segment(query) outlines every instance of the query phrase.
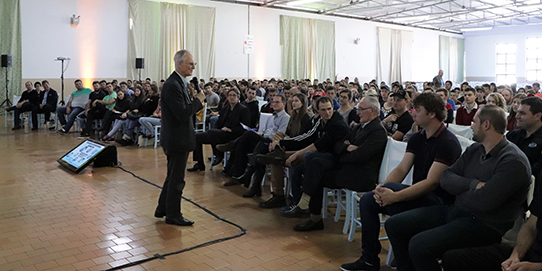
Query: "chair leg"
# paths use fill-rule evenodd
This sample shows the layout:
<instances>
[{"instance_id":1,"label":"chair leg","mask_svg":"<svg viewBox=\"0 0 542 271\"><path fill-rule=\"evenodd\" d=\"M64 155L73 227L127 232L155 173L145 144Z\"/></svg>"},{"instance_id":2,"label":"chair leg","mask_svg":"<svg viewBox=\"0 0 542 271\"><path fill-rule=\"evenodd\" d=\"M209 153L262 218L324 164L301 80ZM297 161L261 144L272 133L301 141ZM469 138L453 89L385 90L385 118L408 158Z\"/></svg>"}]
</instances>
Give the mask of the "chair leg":
<instances>
[{"instance_id":1,"label":"chair leg","mask_svg":"<svg viewBox=\"0 0 542 271\"><path fill-rule=\"evenodd\" d=\"M345 193L346 195L346 211L344 224L343 229L343 234L347 234L348 233L348 229L350 225L351 214L352 210L352 200L353 194L352 196L353 191L348 190L347 189Z\"/></svg>"}]
</instances>

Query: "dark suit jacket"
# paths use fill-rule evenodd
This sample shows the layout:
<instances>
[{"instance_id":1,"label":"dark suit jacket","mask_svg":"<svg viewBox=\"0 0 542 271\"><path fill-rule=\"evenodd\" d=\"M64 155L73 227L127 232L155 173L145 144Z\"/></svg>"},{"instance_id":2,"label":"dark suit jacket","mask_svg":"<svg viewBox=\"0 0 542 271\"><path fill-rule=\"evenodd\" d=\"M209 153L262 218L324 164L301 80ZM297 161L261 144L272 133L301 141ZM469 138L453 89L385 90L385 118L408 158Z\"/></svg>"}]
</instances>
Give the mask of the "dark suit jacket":
<instances>
[{"instance_id":1,"label":"dark suit jacket","mask_svg":"<svg viewBox=\"0 0 542 271\"><path fill-rule=\"evenodd\" d=\"M335 144L335 152L339 157L340 168L335 177L339 186L356 191L368 191L374 188L378 180L380 167L387 142L387 134L385 128L381 125L379 117L377 117L366 125L363 129L361 124L356 126L346 137ZM355 151L349 152L345 149L349 146L343 142L347 139L351 144L359 147Z\"/></svg>"},{"instance_id":2,"label":"dark suit jacket","mask_svg":"<svg viewBox=\"0 0 542 271\"><path fill-rule=\"evenodd\" d=\"M166 155L170 152L189 152L194 150L196 143L194 130L192 121L192 115L203 108L201 102L197 97L191 101L180 76L174 71L164 83L161 94L161 106L162 112L161 137L160 142Z\"/></svg>"},{"instance_id":3,"label":"dark suit jacket","mask_svg":"<svg viewBox=\"0 0 542 271\"><path fill-rule=\"evenodd\" d=\"M51 87L47 95L47 99L46 104L53 106L53 108L57 109L56 108L58 100L58 95L56 91L53 89ZM41 104L43 100L45 93L45 91L41 91L39 94L39 104Z\"/></svg>"},{"instance_id":4,"label":"dark suit jacket","mask_svg":"<svg viewBox=\"0 0 542 271\"><path fill-rule=\"evenodd\" d=\"M246 131L240 123L242 123L248 126L250 122L250 112L248 108L239 102L236 105L232 111L229 102L220 110L220 115L218 121L217 119L216 128L219 129L226 127L232 130L232 135L236 138L242 135Z\"/></svg>"}]
</instances>

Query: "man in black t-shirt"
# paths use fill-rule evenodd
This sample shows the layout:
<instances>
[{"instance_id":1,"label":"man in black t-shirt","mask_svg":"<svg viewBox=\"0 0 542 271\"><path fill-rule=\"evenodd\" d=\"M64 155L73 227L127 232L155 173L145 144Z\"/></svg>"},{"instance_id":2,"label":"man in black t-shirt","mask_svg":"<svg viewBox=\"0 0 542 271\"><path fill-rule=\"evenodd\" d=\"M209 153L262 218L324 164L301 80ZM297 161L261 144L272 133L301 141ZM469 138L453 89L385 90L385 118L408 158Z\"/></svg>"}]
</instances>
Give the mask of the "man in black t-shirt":
<instances>
[{"instance_id":1,"label":"man in black t-shirt","mask_svg":"<svg viewBox=\"0 0 542 271\"><path fill-rule=\"evenodd\" d=\"M389 99L393 99L393 108L391 112L382 120L382 124L386 129L388 133L388 136L391 136L395 140L402 141L404 136L411 128L414 121L412 117L408 111L409 97L406 91L402 90L398 90L390 95Z\"/></svg>"},{"instance_id":2,"label":"man in black t-shirt","mask_svg":"<svg viewBox=\"0 0 542 271\"><path fill-rule=\"evenodd\" d=\"M380 270L380 261L378 255L381 249L381 245L378 239L380 232L380 224L379 213L393 215L419 207L449 203L453 198L440 188L440 177L443 171L455 162L461 153L461 147L456 137L442 123L446 116L445 105L442 99L434 93L422 93L414 101L415 109L413 113L415 122L424 129L412 135L408 143L405 154L401 162L388 176L384 183L378 185L376 189L362 196L359 203L362 228L362 256L355 262L341 265L341 270ZM408 174L412 167L414 167L412 185L401 184Z\"/></svg>"}]
</instances>

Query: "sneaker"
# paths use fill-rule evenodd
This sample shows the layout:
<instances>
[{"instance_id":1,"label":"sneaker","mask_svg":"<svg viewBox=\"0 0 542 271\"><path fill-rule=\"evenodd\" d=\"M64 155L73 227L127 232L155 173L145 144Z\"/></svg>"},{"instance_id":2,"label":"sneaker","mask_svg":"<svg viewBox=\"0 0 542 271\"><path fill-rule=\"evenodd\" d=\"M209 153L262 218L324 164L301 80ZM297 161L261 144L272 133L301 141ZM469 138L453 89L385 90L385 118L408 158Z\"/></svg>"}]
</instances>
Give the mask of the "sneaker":
<instances>
[{"instance_id":1,"label":"sneaker","mask_svg":"<svg viewBox=\"0 0 542 271\"><path fill-rule=\"evenodd\" d=\"M48 120L48 128L49 130L53 130L55 128L55 124L54 120L50 120L49 122Z\"/></svg>"},{"instance_id":2,"label":"sneaker","mask_svg":"<svg viewBox=\"0 0 542 271\"><path fill-rule=\"evenodd\" d=\"M17 130L22 129L22 126L15 126L11 129L13 130Z\"/></svg>"},{"instance_id":3,"label":"sneaker","mask_svg":"<svg viewBox=\"0 0 542 271\"><path fill-rule=\"evenodd\" d=\"M291 205L286 205L281 207L280 209L281 213L284 212L286 212L290 210L296 206L296 204L289 204Z\"/></svg>"},{"instance_id":4,"label":"sneaker","mask_svg":"<svg viewBox=\"0 0 542 271\"><path fill-rule=\"evenodd\" d=\"M260 202L259 205L259 207L269 209L274 208L278 208L285 205L286 203L285 197L283 196L277 196L273 195L273 197L268 200L264 202Z\"/></svg>"},{"instance_id":5,"label":"sneaker","mask_svg":"<svg viewBox=\"0 0 542 271\"><path fill-rule=\"evenodd\" d=\"M379 271L380 269L380 265L378 264L371 264L367 262L361 257L361 258L356 261L352 263L348 263L341 265L341 270L346 271Z\"/></svg>"}]
</instances>

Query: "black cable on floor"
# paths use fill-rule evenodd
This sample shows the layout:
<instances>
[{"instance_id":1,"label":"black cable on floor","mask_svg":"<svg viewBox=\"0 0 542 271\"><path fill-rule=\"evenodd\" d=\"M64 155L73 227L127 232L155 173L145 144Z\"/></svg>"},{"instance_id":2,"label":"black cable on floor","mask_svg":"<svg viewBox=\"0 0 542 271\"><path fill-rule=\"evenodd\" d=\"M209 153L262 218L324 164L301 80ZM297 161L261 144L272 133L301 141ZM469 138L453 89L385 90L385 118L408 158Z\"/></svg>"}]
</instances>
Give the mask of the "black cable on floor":
<instances>
[{"instance_id":1,"label":"black cable on floor","mask_svg":"<svg viewBox=\"0 0 542 271\"><path fill-rule=\"evenodd\" d=\"M156 254L152 257L147 258L109 269L104 271L109 271L121 269L141 264L152 260L159 259L163 259L167 256L178 254L198 248L207 246L240 237L246 234L246 229L232 222L220 217L211 211L188 198L182 196L182 199L186 200L204 211L217 219L227 223L236 227L241 231L237 234L232 236L213 240L187 248L181 250L168 253L164 254ZM143 178L138 176L132 172L123 168L119 164L118 168L130 174L136 178L141 180L146 183L156 187L162 189L162 187Z\"/></svg>"}]
</instances>

